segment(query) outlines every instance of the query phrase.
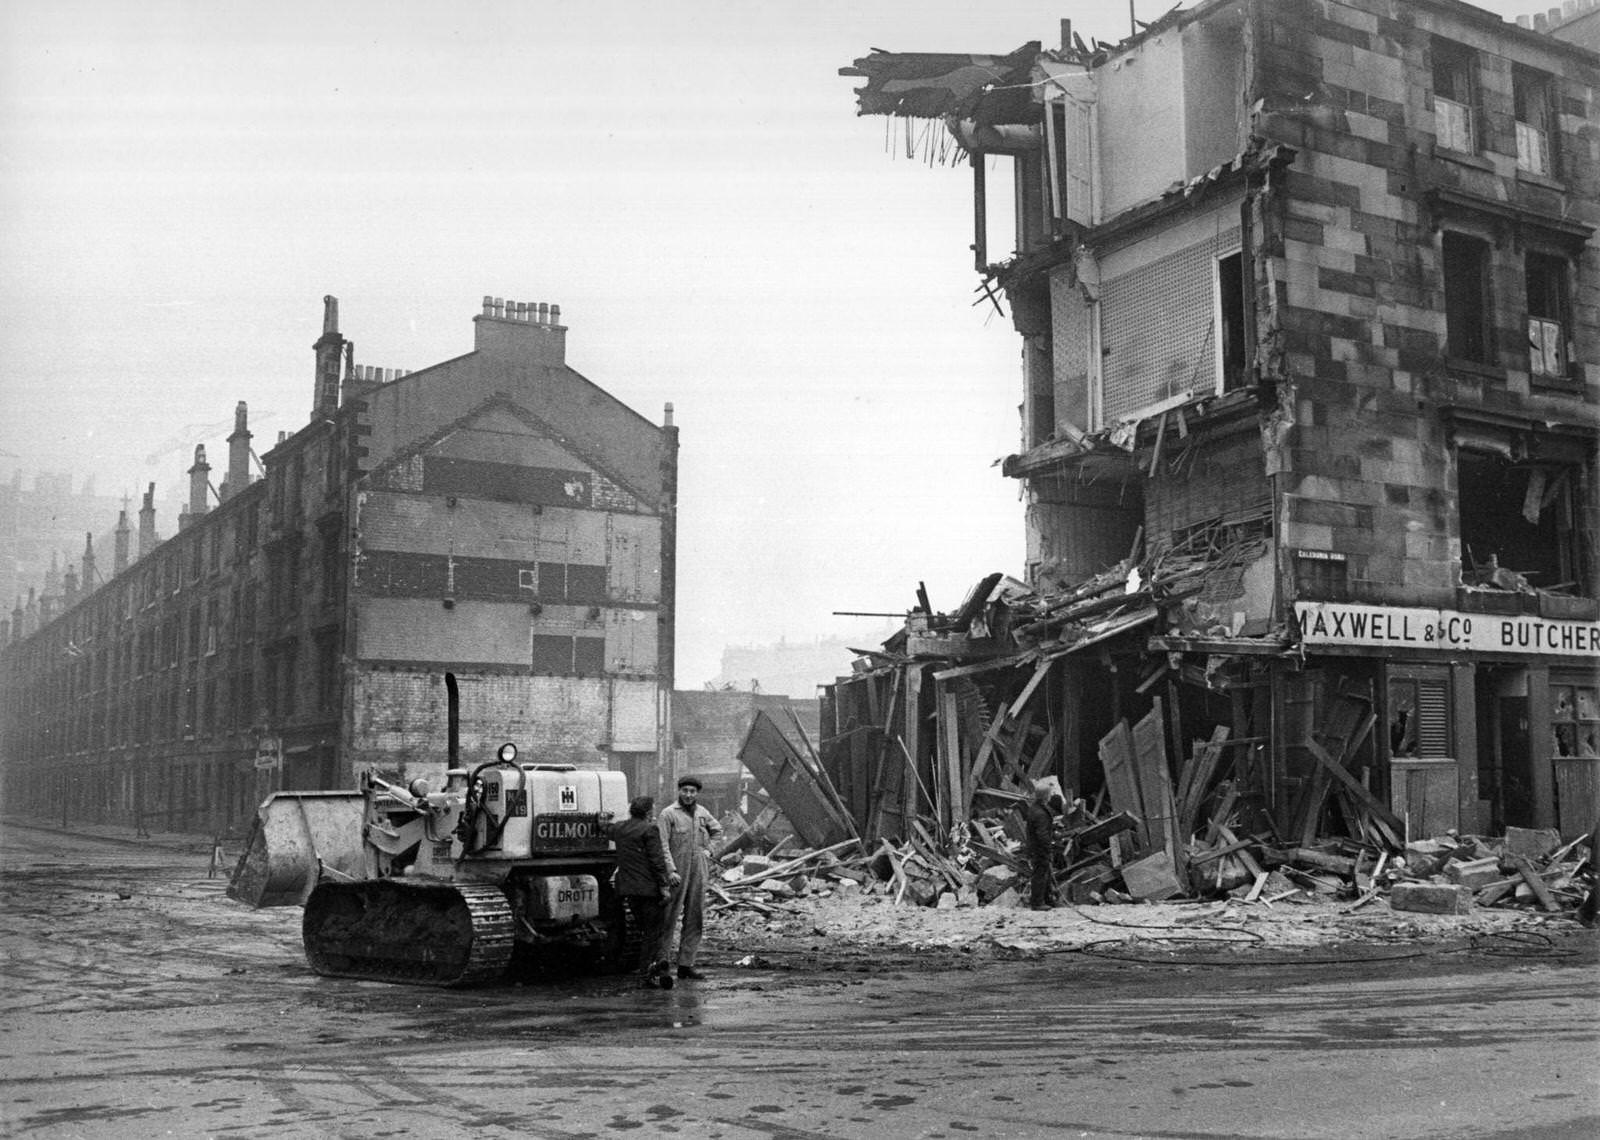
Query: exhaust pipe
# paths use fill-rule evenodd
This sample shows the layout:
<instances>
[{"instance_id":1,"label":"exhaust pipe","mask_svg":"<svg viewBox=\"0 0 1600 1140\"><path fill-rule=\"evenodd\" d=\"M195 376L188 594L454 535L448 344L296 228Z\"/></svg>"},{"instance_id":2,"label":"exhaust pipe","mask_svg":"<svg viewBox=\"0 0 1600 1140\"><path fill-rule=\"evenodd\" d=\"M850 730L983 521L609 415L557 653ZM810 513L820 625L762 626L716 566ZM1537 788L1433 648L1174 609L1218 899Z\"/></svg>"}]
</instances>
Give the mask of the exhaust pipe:
<instances>
[{"instance_id":1,"label":"exhaust pipe","mask_svg":"<svg viewBox=\"0 0 1600 1140\"><path fill-rule=\"evenodd\" d=\"M459 768L459 690L457 680L453 673L447 672L444 677L447 691L447 771Z\"/></svg>"}]
</instances>

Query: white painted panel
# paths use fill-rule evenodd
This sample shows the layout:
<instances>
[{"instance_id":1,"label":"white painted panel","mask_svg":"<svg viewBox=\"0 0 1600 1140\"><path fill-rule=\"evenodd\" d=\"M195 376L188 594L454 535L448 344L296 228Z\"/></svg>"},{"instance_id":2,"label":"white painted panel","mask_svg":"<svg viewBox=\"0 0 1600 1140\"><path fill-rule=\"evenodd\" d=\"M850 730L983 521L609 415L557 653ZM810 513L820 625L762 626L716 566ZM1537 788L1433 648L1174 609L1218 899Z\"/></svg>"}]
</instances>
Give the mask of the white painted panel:
<instances>
[{"instance_id":1,"label":"white painted panel","mask_svg":"<svg viewBox=\"0 0 1600 1140\"><path fill-rule=\"evenodd\" d=\"M529 611L525 604L462 601L447 610L438 599L364 598L358 602L356 654L363 661L428 661L445 663L444 667L474 663L528 666L529 656Z\"/></svg>"},{"instance_id":2,"label":"white painted panel","mask_svg":"<svg viewBox=\"0 0 1600 1140\"><path fill-rule=\"evenodd\" d=\"M630 610L609 610L606 614L606 670L611 672L655 675L658 671L657 649L658 614L654 611Z\"/></svg>"},{"instance_id":3,"label":"white painted panel","mask_svg":"<svg viewBox=\"0 0 1600 1140\"><path fill-rule=\"evenodd\" d=\"M658 745L657 715L657 684L652 681L618 680L611 681L612 695L612 750L619 752L656 752Z\"/></svg>"},{"instance_id":4,"label":"white painted panel","mask_svg":"<svg viewBox=\"0 0 1600 1140\"><path fill-rule=\"evenodd\" d=\"M655 516L618 515L610 516L610 550L608 560L608 583L611 597L620 601L658 602L661 594L660 551L660 520Z\"/></svg>"}]
</instances>

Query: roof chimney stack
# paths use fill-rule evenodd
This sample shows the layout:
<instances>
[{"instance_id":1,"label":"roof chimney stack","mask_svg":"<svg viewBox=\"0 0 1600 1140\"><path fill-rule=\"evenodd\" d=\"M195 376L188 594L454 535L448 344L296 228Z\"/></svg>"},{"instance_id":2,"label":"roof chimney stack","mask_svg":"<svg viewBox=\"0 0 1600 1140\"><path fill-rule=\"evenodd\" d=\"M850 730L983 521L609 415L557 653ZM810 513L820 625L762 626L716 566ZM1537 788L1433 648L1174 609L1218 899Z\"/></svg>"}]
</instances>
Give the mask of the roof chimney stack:
<instances>
[{"instance_id":1,"label":"roof chimney stack","mask_svg":"<svg viewBox=\"0 0 1600 1140\"><path fill-rule=\"evenodd\" d=\"M95 590L95 580L97 571L92 532L86 532L86 542L82 560L82 588L86 594Z\"/></svg>"},{"instance_id":2,"label":"roof chimney stack","mask_svg":"<svg viewBox=\"0 0 1600 1140\"><path fill-rule=\"evenodd\" d=\"M142 559L150 553L157 546L156 529L156 511L154 503L155 484L151 482L147 487L139 513L138 557Z\"/></svg>"},{"instance_id":3,"label":"roof chimney stack","mask_svg":"<svg viewBox=\"0 0 1600 1140\"><path fill-rule=\"evenodd\" d=\"M125 495L124 506L120 510L114 536L114 550L113 575L121 574L127 567L129 560L130 534L131 533Z\"/></svg>"},{"instance_id":4,"label":"roof chimney stack","mask_svg":"<svg viewBox=\"0 0 1600 1140\"><path fill-rule=\"evenodd\" d=\"M209 483L210 466L207 460L204 444L195 446L194 463L188 472L190 483L187 515L190 522L194 521L208 513L207 494Z\"/></svg>"},{"instance_id":5,"label":"roof chimney stack","mask_svg":"<svg viewBox=\"0 0 1600 1140\"><path fill-rule=\"evenodd\" d=\"M485 295L481 314L474 317L475 333L475 351L510 362L558 366L565 365L565 338L567 330L561 323L561 306L543 302L520 302Z\"/></svg>"},{"instance_id":6,"label":"roof chimney stack","mask_svg":"<svg viewBox=\"0 0 1600 1140\"><path fill-rule=\"evenodd\" d=\"M312 420L332 417L338 410L341 364L343 359L345 341L338 330L338 300L330 294L324 297L323 334L313 346L315 357L315 396Z\"/></svg>"},{"instance_id":7,"label":"roof chimney stack","mask_svg":"<svg viewBox=\"0 0 1600 1140\"><path fill-rule=\"evenodd\" d=\"M250 433L247 426L247 405L243 400L236 404L234 430L227 440L229 448L227 474L221 497L224 501L243 491L249 484Z\"/></svg>"}]
</instances>

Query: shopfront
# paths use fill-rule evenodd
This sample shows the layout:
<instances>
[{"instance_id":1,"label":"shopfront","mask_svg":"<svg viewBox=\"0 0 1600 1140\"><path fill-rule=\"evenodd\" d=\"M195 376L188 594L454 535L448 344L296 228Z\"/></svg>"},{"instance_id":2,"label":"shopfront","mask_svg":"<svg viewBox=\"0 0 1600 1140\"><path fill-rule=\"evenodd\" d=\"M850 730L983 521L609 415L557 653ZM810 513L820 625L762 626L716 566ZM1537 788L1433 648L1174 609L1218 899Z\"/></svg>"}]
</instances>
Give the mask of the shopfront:
<instances>
[{"instance_id":1,"label":"shopfront","mask_svg":"<svg viewBox=\"0 0 1600 1140\"><path fill-rule=\"evenodd\" d=\"M1600 805L1600 622L1554 619L1531 614L1490 614L1441 609L1302 602L1296 604L1296 618L1308 665L1323 660L1342 673L1369 677L1376 728L1373 734L1374 770L1389 805L1413 839L1454 829L1481 834L1501 833L1506 827L1557 827L1570 839L1594 827Z\"/></svg>"}]
</instances>

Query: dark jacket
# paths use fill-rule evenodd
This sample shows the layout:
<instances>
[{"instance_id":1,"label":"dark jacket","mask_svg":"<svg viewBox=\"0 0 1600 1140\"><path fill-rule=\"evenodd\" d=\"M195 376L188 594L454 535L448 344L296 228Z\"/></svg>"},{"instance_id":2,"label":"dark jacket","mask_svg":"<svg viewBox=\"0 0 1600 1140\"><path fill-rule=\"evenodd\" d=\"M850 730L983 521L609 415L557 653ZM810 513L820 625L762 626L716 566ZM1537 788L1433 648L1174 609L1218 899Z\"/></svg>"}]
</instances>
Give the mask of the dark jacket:
<instances>
[{"instance_id":1,"label":"dark jacket","mask_svg":"<svg viewBox=\"0 0 1600 1140\"><path fill-rule=\"evenodd\" d=\"M1029 802L1024 811L1027 847L1030 853L1049 853L1053 838L1053 815L1048 806L1035 802Z\"/></svg>"},{"instance_id":2,"label":"dark jacket","mask_svg":"<svg viewBox=\"0 0 1600 1140\"><path fill-rule=\"evenodd\" d=\"M646 896L657 895L670 886L670 873L658 827L654 822L631 816L610 828L610 837L615 844L618 860L616 883L618 894L626 896Z\"/></svg>"}]
</instances>

